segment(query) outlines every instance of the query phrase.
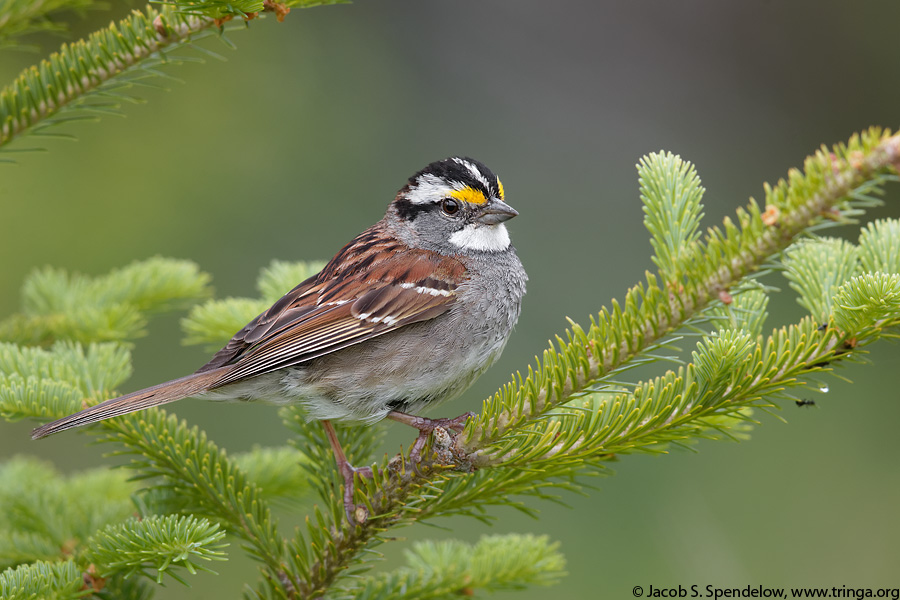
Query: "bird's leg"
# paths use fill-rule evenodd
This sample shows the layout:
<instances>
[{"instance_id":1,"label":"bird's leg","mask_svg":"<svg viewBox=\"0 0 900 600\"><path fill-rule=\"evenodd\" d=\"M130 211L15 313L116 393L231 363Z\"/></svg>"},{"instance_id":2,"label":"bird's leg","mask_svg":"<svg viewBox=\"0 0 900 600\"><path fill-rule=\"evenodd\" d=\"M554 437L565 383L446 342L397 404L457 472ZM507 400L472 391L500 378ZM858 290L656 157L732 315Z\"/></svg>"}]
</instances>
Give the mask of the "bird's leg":
<instances>
[{"instance_id":1,"label":"bird's leg","mask_svg":"<svg viewBox=\"0 0 900 600\"><path fill-rule=\"evenodd\" d=\"M386 416L395 421L403 423L417 429L419 434L410 451L410 460L415 467L421 460L421 453L430 434L439 427L458 433L462 431L468 418L476 416L473 412L468 412L455 418L450 419L446 418L431 419L397 411L392 411Z\"/></svg>"},{"instance_id":2,"label":"bird's leg","mask_svg":"<svg viewBox=\"0 0 900 600\"><path fill-rule=\"evenodd\" d=\"M368 515L364 505L355 505L354 500L355 487L354 475L358 473L362 476L371 478L373 475L370 467L355 468L349 463L337 437L334 427L329 420L322 420L321 422L333 451L338 468L344 480L344 492L343 499L346 516L352 525L365 522Z\"/></svg>"}]
</instances>

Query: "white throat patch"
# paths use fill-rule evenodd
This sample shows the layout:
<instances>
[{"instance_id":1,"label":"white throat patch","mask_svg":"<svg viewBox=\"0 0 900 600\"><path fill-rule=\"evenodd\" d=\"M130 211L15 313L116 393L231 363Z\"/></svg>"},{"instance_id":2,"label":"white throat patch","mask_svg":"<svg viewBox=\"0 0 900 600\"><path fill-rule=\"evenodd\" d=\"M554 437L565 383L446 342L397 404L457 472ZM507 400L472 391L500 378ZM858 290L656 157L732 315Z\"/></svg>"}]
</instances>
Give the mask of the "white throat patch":
<instances>
[{"instance_id":1,"label":"white throat patch","mask_svg":"<svg viewBox=\"0 0 900 600\"><path fill-rule=\"evenodd\" d=\"M450 236L449 241L458 247L469 250L490 251L496 252L507 250L510 244L510 238L505 225L501 223L496 225L486 225L470 224L463 229L454 233Z\"/></svg>"}]
</instances>

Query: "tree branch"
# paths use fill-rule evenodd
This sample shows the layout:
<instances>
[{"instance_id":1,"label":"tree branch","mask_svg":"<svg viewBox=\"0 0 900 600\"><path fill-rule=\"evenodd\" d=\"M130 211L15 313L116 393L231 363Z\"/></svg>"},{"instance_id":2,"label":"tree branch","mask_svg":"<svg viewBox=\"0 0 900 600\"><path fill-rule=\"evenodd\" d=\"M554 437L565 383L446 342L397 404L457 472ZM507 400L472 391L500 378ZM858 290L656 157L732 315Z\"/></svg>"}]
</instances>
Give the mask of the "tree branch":
<instances>
[{"instance_id":1,"label":"tree branch","mask_svg":"<svg viewBox=\"0 0 900 600\"><path fill-rule=\"evenodd\" d=\"M740 230L726 220L724 233L712 228L703 245L695 244L690 251L690 258L704 257L705 276L660 290L654 277L649 275L647 287L637 286L628 292L624 310L614 303L612 312L603 311L587 333L573 323L570 342L544 352L544 362L529 369L528 378L514 380L485 404L483 413L469 422L467 429L439 451L452 455L456 469L466 471L501 466L514 456L496 449L497 442L542 418L553 408L586 391L628 361L660 343L666 335L691 319L718 297L719 292L734 286L787 246L798 235L826 219L843 219L853 211L841 208L848 198L870 190L870 182L881 182L887 170L900 167L900 136L873 130L830 153L824 150L806 160L805 175L795 170L775 188L767 188L765 215L753 200L738 216ZM302 596L322 594L349 565L359 550L368 546L389 528L425 518L441 511L437 503L409 506L406 501L428 488L436 495L450 474L431 451L415 471L409 468L402 454L375 471L372 481L357 480L358 496L365 499L371 516L366 522L350 526L339 517L330 525L331 542L295 583ZM815 340L794 368L767 379L747 403L765 393L775 393L784 386L796 384L796 375L814 369L816 364L835 359L855 342L833 333L823 340ZM599 460L614 452L634 451L636 441L625 436L614 448L592 448L589 456L574 456L572 461ZM658 431L673 430L672 438L687 437L681 429L689 418L695 420L711 413L705 411L659 421ZM525 470L518 486L555 476L551 468L532 474ZM803 330L816 331L817 325L808 321L800 330L783 333L776 341L804 335ZM665 294L666 300L657 304L645 300ZM641 315L641 306L656 306L654 311ZM660 379L659 384L672 384L674 375ZM504 494L516 492L515 485L507 485ZM629 327L623 330L616 325L624 320ZM579 448L576 444L569 444L566 451ZM303 542L302 538L293 540L295 547ZM467 481L469 487L478 487L477 482Z\"/></svg>"}]
</instances>

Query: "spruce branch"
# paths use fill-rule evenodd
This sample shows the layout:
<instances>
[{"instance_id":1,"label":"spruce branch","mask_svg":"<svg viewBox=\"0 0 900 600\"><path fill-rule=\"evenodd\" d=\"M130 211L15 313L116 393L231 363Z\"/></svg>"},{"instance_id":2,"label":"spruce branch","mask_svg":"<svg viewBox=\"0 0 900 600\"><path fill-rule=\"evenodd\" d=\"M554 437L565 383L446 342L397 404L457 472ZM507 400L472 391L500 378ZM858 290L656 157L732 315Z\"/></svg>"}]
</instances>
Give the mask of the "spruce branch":
<instances>
[{"instance_id":1,"label":"spruce branch","mask_svg":"<svg viewBox=\"0 0 900 600\"><path fill-rule=\"evenodd\" d=\"M348 3L350 0L286 0L279 2L272 0L172 0L171 4L177 7L182 12L192 14L201 14L219 19L228 19L233 17L252 18L261 12L266 11L274 12L278 20L282 21L292 8L303 8Z\"/></svg>"},{"instance_id":2,"label":"spruce branch","mask_svg":"<svg viewBox=\"0 0 900 600\"><path fill-rule=\"evenodd\" d=\"M261 491L233 461L197 428L189 428L186 423L160 409L152 409L103 422L106 436L102 440L122 444L125 449L114 452L115 455L129 455L133 457L128 466L138 472L142 478L156 478L155 485L185 500L187 512L210 517L227 524L229 531L245 541L248 552L267 567L265 574L282 597L294 597L292 586L283 566L285 545L274 524L268 504Z\"/></svg>"},{"instance_id":3,"label":"spruce branch","mask_svg":"<svg viewBox=\"0 0 900 600\"><path fill-rule=\"evenodd\" d=\"M558 338L557 347L551 347L525 377L520 374L484 404L481 416L471 420L453 449L470 460L476 468L498 463L498 457L490 447L507 432L545 414L577 393L587 391L629 361L649 349L712 303L721 291L726 291L788 246L795 237L826 220L842 220L855 213L849 201L865 202L878 193L900 161L900 136L874 127L829 151L823 148L805 161L803 172L791 169L787 180L782 180L774 187L766 186L765 215L754 200L736 214L740 229L728 218L723 229L710 228L703 243L694 242L689 246L691 277L669 282L648 274L646 285L638 285L628 291L623 305L613 302L611 311L604 308L586 331L576 324L567 332L568 342Z\"/></svg>"},{"instance_id":4,"label":"spruce branch","mask_svg":"<svg viewBox=\"0 0 900 600\"><path fill-rule=\"evenodd\" d=\"M859 238L860 260L861 270L865 272L900 273L900 222L894 219L880 219L869 223L862 230Z\"/></svg>"},{"instance_id":5,"label":"spruce branch","mask_svg":"<svg viewBox=\"0 0 900 600\"><path fill-rule=\"evenodd\" d=\"M849 333L843 343L844 347L857 347L871 342L878 334L895 336L884 331L896 326L895 317L896 306L900 301L900 274L866 273L852 278L840 287L835 295L833 320L838 328Z\"/></svg>"},{"instance_id":6,"label":"spruce branch","mask_svg":"<svg viewBox=\"0 0 900 600\"><path fill-rule=\"evenodd\" d=\"M63 562L54 562L38 561L34 563L21 565L14 569L9 569L0 573L0 598L9 598L35 600L43 598L52 598L56 600L76 600L84 597L86 593L82 573L75 563L70 560Z\"/></svg>"},{"instance_id":7,"label":"spruce branch","mask_svg":"<svg viewBox=\"0 0 900 600\"><path fill-rule=\"evenodd\" d=\"M257 487L261 498L274 505L296 508L306 496L306 492L311 486L304 469L304 456L292 448L286 447L257 447L250 451L232 455L231 460L245 473L247 480ZM177 486L159 486L151 479L146 487L132 499L138 504L140 514L189 514L196 511L197 503L190 497L180 493Z\"/></svg>"},{"instance_id":8,"label":"spruce branch","mask_svg":"<svg viewBox=\"0 0 900 600\"><path fill-rule=\"evenodd\" d=\"M90 8L98 6L96 0L0 0L0 49L13 46L13 40L21 36L38 32L57 32L65 30L65 25L61 23L55 18L58 13L66 11L81 13Z\"/></svg>"},{"instance_id":9,"label":"spruce branch","mask_svg":"<svg viewBox=\"0 0 900 600\"><path fill-rule=\"evenodd\" d=\"M120 522L130 516L134 509L131 498L137 487L118 472L105 469L95 469L65 477L47 463L32 458L16 457L0 464L0 479L3 483L0 493L0 569L35 560L62 560L88 539L97 529Z\"/></svg>"},{"instance_id":10,"label":"spruce branch","mask_svg":"<svg viewBox=\"0 0 900 600\"><path fill-rule=\"evenodd\" d=\"M160 52L185 45L216 24L212 17L181 14L171 7L163 5L158 9L149 5L143 12L135 11L128 17L90 35L87 39L63 45L60 50L38 64L26 69L10 84L0 91L0 148L27 132L40 133L50 126L64 122L65 116L75 108L104 110L109 107L108 103L90 105L86 101L107 89L112 90L111 82L126 75L145 77L151 73L141 69L145 66L156 67ZM128 79L120 79L125 85Z\"/></svg>"},{"instance_id":11,"label":"spruce branch","mask_svg":"<svg viewBox=\"0 0 900 600\"><path fill-rule=\"evenodd\" d=\"M564 573L565 559L558 551L558 544L552 543L544 536L518 535L483 536L478 543L473 545L453 540L438 542L418 542L406 554L407 566L385 574L365 578L362 583L346 591L347 596L362 600L423 600L474 595L478 589L491 592L507 589L521 589L530 585L553 585ZM342 590L337 590L328 597L339 597Z\"/></svg>"},{"instance_id":12,"label":"spruce branch","mask_svg":"<svg viewBox=\"0 0 900 600\"><path fill-rule=\"evenodd\" d=\"M729 303L713 304L705 314L710 318L718 331L742 329L754 336L762 335L763 327L768 315L767 309L769 297L762 289L752 288L733 295Z\"/></svg>"},{"instance_id":13,"label":"spruce branch","mask_svg":"<svg viewBox=\"0 0 900 600\"><path fill-rule=\"evenodd\" d=\"M256 18L260 12L273 12L281 21L292 6L310 6L335 3L330 1L300 0L286 3L271 2L230 2L231 10L224 9L225 2L186 2L152 5L92 34L87 38L64 46L37 65L25 69L15 80L0 91L0 149L25 134L46 135L49 127L76 120L116 111L120 101L134 99L122 93L128 88L160 75L158 66L180 62L170 53L187 47L217 30L235 14L249 20ZM255 11L245 11L240 7L255 6Z\"/></svg>"},{"instance_id":14,"label":"spruce branch","mask_svg":"<svg viewBox=\"0 0 900 600\"><path fill-rule=\"evenodd\" d=\"M140 520L134 519L133 496L138 487L119 470L95 469L64 477L50 465L32 458L16 457L0 465L0 569L10 569L3 575L17 581L20 587L33 584L41 589L35 597L48 598L57 586L67 590L66 582L75 580L68 566L63 569L45 568L45 561L69 561L56 564L75 566L81 571L77 578L81 585L80 590L87 591L86 582L97 590L109 587L117 590L116 598L145 597L148 591L140 585L126 584L123 580L138 572L149 576L148 569L156 570L158 583L165 573L184 583L176 568L185 568L191 573L208 569L195 560L223 560L221 539L225 534L218 525L192 516L149 516ZM55 583L47 578L54 573L63 573L65 581ZM0 593L0 598L24 597Z\"/></svg>"},{"instance_id":15,"label":"spruce branch","mask_svg":"<svg viewBox=\"0 0 900 600\"><path fill-rule=\"evenodd\" d=\"M59 418L71 413L73 409L80 410L87 399L103 397L128 378L132 372L130 352L120 345L112 343L92 344L86 347L69 342L57 342L49 349L22 347L12 344L0 342L0 417L12 421L28 417L42 418L46 417Z\"/></svg>"},{"instance_id":16,"label":"spruce branch","mask_svg":"<svg viewBox=\"0 0 900 600\"><path fill-rule=\"evenodd\" d=\"M859 265L859 249L851 243L837 238L822 238L806 240L791 247L786 253L783 262L786 276L791 286L798 294L797 300L811 315L822 323L826 323L833 311L832 302L836 289L856 273Z\"/></svg>"},{"instance_id":17,"label":"spruce branch","mask_svg":"<svg viewBox=\"0 0 900 600\"><path fill-rule=\"evenodd\" d=\"M193 574L200 570L212 572L209 568L195 561L226 560L221 549L228 545L220 542L226 533L217 524L190 516L169 515L164 517L153 516L142 520L132 519L107 527L97 533L88 541L84 558L89 564L98 565L96 575L103 578L121 574L126 578L138 573L161 583L165 574L188 586L174 567L183 567ZM156 571L155 578L147 569Z\"/></svg>"},{"instance_id":18,"label":"spruce branch","mask_svg":"<svg viewBox=\"0 0 900 600\"><path fill-rule=\"evenodd\" d=\"M301 595L315 595L323 592L390 528L441 514L477 511L478 504L514 494L544 494L545 486L570 485L575 474L623 452L650 451L696 438L728 436L727 426L747 422L752 406L767 406L788 388L806 384L804 377L833 360L855 356L858 346L884 336L885 329L900 324L900 305L864 301L867 290L890 292L890 281L854 282L854 297L835 304L835 319L845 319L837 311L856 316L856 328L820 330L820 322L810 318L758 340L743 330L726 331L698 344L693 363L637 386L630 393L603 393L604 382L643 352L664 345L666 336L704 312L726 292L769 262L800 234L820 226L825 219L845 221L871 203L900 161L900 136L873 128L828 152L825 148L806 161L804 173L792 169L787 180L766 188L766 212L753 201L737 214L739 227L727 218L723 229L710 228L703 242L695 241L682 251L681 264L691 265L691 275L670 280L647 274L647 284L631 288L624 303L602 311L587 331L576 324L543 355L544 359L483 404L483 410L456 439L434 439L431 455L412 471L401 456L373 468L373 479L357 479L357 501L367 503L370 519L348 527L336 506L340 493L333 494L328 513L320 513L290 545ZM449 461L463 471L482 469L460 477L441 466Z\"/></svg>"},{"instance_id":19,"label":"spruce branch","mask_svg":"<svg viewBox=\"0 0 900 600\"><path fill-rule=\"evenodd\" d=\"M210 295L209 275L200 271L194 262L156 257L134 263L100 277L92 277L51 268L38 269L26 278L22 294L22 312L0 322L0 340L32 345L48 345L59 338L86 343L104 341L122 341L143 335L148 317L152 314L177 308Z\"/></svg>"},{"instance_id":20,"label":"spruce branch","mask_svg":"<svg viewBox=\"0 0 900 600\"><path fill-rule=\"evenodd\" d=\"M27 418L38 418L47 416L66 415L82 409L84 396L79 389L67 382L44 379L35 377L25 378L0 374L0 417L11 422Z\"/></svg>"},{"instance_id":21,"label":"spruce branch","mask_svg":"<svg viewBox=\"0 0 900 600\"><path fill-rule=\"evenodd\" d=\"M101 431L119 434L127 449L143 457L147 467L140 476L162 478L161 488L172 491L168 497L189 498L187 503L179 502L181 509L194 508L228 524L230 529L248 541L260 559L271 567L272 577L279 577L280 539L271 524L266 498L287 495L283 486L300 480L299 455L289 450L255 452L242 459L252 470L248 477L203 437L172 418L167 423L165 413L153 411L103 423ZM113 396L113 389L131 374L130 353L121 344L107 343L84 346L70 342L57 342L48 349L23 347L0 342L0 415L10 420L25 417L61 417L84 406ZM194 264L155 259L94 279L70 277L63 273L44 271L26 283L26 308L39 311L62 310L63 306L101 305L105 303L128 302L141 312L171 308L208 292L208 276L199 272ZM40 550L39 540L19 538L10 544L30 543L35 552ZM268 495L252 482L255 474L270 488ZM46 514L72 515L49 506ZM80 531L81 540L94 531ZM75 521L91 523L87 518L71 518ZM61 540L53 540L57 548L62 547ZM42 496L56 497L42 489ZM137 447L127 445L136 439Z\"/></svg>"},{"instance_id":22,"label":"spruce branch","mask_svg":"<svg viewBox=\"0 0 900 600\"><path fill-rule=\"evenodd\" d=\"M640 195L643 201L644 223L651 236L651 243L655 251L653 259L665 281L674 281L683 270L681 263L684 257L684 251L700 237L699 226L703 216L701 200L704 190L694 167L671 153L657 153L642 159L639 164Z\"/></svg>"}]
</instances>

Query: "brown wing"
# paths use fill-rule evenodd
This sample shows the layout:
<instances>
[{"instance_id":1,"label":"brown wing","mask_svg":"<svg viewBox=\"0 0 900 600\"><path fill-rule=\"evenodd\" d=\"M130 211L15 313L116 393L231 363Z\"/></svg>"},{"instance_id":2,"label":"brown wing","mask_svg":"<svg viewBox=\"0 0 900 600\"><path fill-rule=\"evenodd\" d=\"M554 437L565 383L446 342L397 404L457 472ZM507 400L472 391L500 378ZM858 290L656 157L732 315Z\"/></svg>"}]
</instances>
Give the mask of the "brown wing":
<instances>
[{"instance_id":1,"label":"brown wing","mask_svg":"<svg viewBox=\"0 0 900 600\"><path fill-rule=\"evenodd\" d=\"M299 319L316 308L316 276L312 276L297 286L277 301L268 309L259 315L238 331L228 343L212 357L210 361L195 372L199 373L206 372L232 363L248 348L281 324L292 322Z\"/></svg>"},{"instance_id":2,"label":"brown wing","mask_svg":"<svg viewBox=\"0 0 900 600\"><path fill-rule=\"evenodd\" d=\"M230 364L235 365L215 383L215 387L313 359L413 323L433 318L448 310L456 298L456 288L466 277L465 267L457 260L428 251L410 249L381 235L376 225L349 244L316 276L302 283L242 329L200 372Z\"/></svg>"}]
</instances>

